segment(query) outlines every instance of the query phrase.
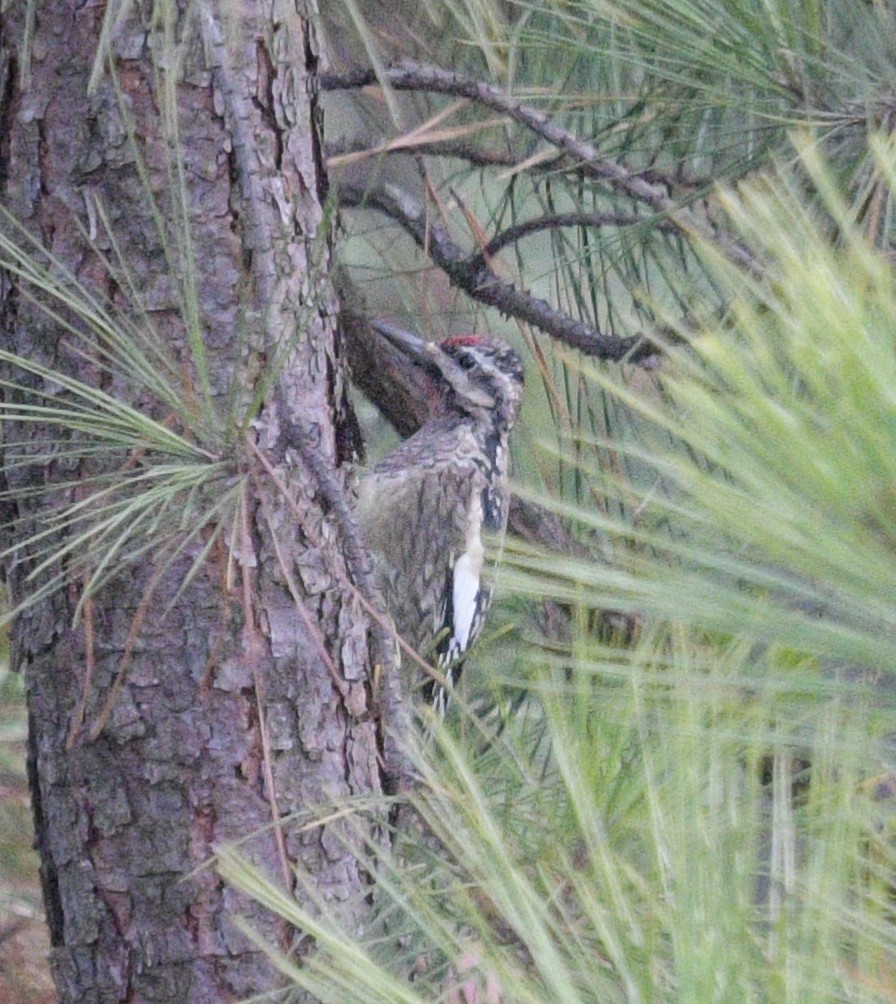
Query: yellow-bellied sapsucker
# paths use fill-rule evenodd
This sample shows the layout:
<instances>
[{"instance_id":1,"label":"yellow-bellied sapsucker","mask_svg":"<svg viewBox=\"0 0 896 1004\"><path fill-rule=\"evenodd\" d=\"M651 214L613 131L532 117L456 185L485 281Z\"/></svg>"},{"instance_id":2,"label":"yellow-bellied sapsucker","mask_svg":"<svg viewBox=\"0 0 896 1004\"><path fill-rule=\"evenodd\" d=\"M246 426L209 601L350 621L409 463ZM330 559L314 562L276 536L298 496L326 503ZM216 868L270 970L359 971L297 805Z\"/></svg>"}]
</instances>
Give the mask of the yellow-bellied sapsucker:
<instances>
[{"instance_id":1,"label":"yellow-bellied sapsucker","mask_svg":"<svg viewBox=\"0 0 896 1004\"><path fill-rule=\"evenodd\" d=\"M503 341L477 335L455 335L440 343L427 343L390 328L379 329L425 373L429 416L421 428L361 478L357 510L358 524L374 560L374 578L399 635L425 660L438 668L451 686L457 681L466 654L480 632L492 596L486 569L495 556L486 553L507 527L509 440L523 394L524 370L518 354ZM422 685L423 696L443 714L448 702L447 690L430 679ZM422 682L424 673L403 657L404 668Z\"/></svg>"}]
</instances>

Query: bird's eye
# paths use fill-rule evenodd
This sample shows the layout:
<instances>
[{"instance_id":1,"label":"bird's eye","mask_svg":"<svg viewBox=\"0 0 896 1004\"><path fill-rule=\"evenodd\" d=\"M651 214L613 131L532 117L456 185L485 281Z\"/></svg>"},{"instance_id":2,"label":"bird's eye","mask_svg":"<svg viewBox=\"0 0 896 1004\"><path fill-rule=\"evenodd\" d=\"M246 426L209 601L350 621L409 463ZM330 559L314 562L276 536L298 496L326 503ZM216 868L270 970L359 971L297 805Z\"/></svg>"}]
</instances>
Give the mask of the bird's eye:
<instances>
[{"instance_id":1,"label":"bird's eye","mask_svg":"<svg viewBox=\"0 0 896 1004\"><path fill-rule=\"evenodd\" d=\"M470 353L464 353L459 356L457 361L463 369L468 371L472 369L476 366L476 360Z\"/></svg>"}]
</instances>

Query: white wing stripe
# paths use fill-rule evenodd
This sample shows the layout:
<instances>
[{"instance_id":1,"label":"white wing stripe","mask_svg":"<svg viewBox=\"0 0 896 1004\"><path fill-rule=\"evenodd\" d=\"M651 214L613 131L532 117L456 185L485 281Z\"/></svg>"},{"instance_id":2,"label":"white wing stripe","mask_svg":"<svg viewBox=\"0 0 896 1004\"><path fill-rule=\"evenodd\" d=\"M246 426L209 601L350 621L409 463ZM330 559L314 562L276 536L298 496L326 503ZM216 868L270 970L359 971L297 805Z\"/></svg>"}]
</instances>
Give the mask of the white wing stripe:
<instances>
[{"instance_id":1,"label":"white wing stripe","mask_svg":"<svg viewBox=\"0 0 896 1004\"><path fill-rule=\"evenodd\" d=\"M468 551L458 559L453 570L453 612L454 618L453 633L460 651L464 652L468 646L474 619L477 610L480 585L481 558L478 563Z\"/></svg>"}]
</instances>

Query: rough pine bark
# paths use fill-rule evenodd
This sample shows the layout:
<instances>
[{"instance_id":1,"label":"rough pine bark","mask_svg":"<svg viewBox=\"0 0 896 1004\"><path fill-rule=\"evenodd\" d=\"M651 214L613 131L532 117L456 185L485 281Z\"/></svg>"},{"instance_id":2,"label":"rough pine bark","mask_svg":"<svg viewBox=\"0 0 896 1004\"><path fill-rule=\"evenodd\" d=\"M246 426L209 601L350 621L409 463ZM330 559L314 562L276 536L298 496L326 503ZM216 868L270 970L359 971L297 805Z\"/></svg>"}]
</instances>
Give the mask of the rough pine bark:
<instances>
[{"instance_id":1,"label":"rough pine bark","mask_svg":"<svg viewBox=\"0 0 896 1004\"><path fill-rule=\"evenodd\" d=\"M253 472L236 546L218 548L163 618L201 542L159 578L152 552L97 595L73 627L81 585L77 580L17 618L11 633L15 665L26 674L30 719L31 781L55 978L63 1002L221 1002L269 990L276 984L271 967L232 924L241 913L284 948L297 941L202 867L221 843L246 838L281 816L380 789L379 734L368 677L371 625L353 587L352 542L341 507L348 425L333 295L328 281L329 239L314 80L319 55L302 2L177 4L158 0L132 4L124 21L110 16L110 71L88 86L106 12L103 3L37 0L30 32L25 3L4 5L0 20L0 200L82 283L126 312L133 304L96 253L111 246L96 209L103 206L156 331L192 380L182 296L152 216L146 185L169 226L178 214L171 167L180 158L194 258L199 310L213 397L224 415L235 375L247 401L273 359L290 347L252 422L252 443L226 442L235 478ZM291 888L294 863L313 876L320 895L362 923L366 879L331 823L311 830L287 825L281 844L270 827L243 845L251 858ZM7 276L0 288L0 337L5 348L126 396ZM61 457L8 473L6 487L16 489L84 475ZM18 536L43 524L46 506L66 497L61 493L6 504ZM14 603L27 595L28 555L16 552L6 564ZM167 84L176 99L179 140L164 125ZM123 667L108 716L102 710Z\"/></svg>"}]
</instances>

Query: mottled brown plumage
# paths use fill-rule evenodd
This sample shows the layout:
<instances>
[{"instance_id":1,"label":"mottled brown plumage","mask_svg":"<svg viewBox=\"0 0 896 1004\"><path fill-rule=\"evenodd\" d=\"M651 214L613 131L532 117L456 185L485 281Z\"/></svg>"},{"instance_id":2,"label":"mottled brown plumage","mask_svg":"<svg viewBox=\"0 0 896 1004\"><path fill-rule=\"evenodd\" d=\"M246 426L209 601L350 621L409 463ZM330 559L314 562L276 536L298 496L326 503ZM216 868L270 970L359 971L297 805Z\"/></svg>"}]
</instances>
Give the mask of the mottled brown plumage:
<instances>
[{"instance_id":1,"label":"mottled brown plumage","mask_svg":"<svg viewBox=\"0 0 896 1004\"><path fill-rule=\"evenodd\" d=\"M466 654L480 632L492 593L486 580L495 540L506 528L508 505L508 439L516 418L523 389L523 367L516 353L502 341L474 335L455 336L437 345L401 338L389 329L388 335L426 371L431 416L422 427L361 479L357 511L360 528L375 561L375 579L400 635L425 659L438 667L452 684L456 680ZM431 681L423 686L425 696L443 711L448 695ZM418 668L415 676L423 685L423 674Z\"/></svg>"}]
</instances>

